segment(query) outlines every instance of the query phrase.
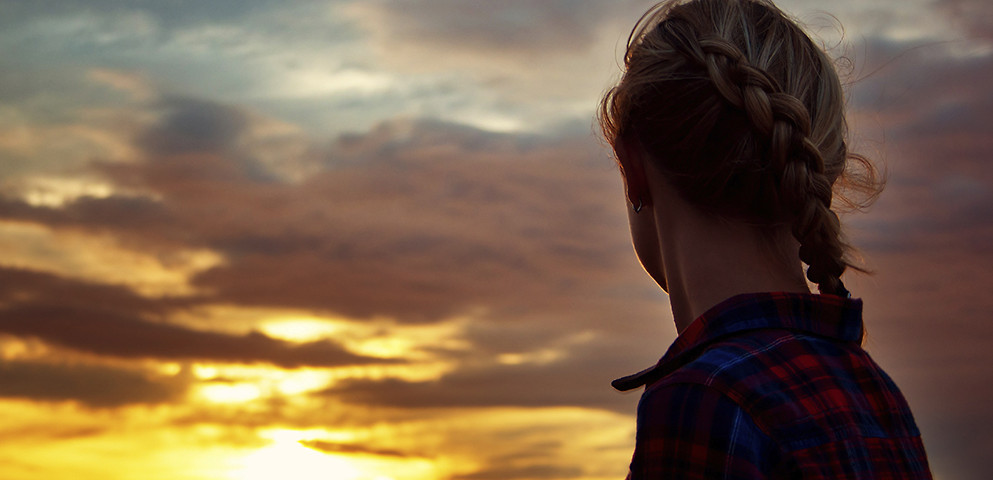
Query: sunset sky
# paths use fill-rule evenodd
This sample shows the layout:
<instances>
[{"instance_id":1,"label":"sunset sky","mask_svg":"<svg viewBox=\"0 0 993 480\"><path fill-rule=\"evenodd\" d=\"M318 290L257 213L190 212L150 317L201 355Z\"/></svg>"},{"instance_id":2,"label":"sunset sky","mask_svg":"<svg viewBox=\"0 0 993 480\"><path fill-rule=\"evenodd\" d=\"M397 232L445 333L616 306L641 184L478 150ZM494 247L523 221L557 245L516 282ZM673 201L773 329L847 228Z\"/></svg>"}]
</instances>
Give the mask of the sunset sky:
<instances>
[{"instance_id":1,"label":"sunset sky","mask_svg":"<svg viewBox=\"0 0 993 480\"><path fill-rule=\"evenodd\" d=\"M617 394L608 381L655 363L676 335L666 297L640 268L630 246L619 174L593 126L594 105L619 74L618 63L629 29L652 2L629 0L148 0L0 0L0 479L353 480L622 480L631 455L637 394ZM937 480L982 480L993 470L993 33L993 4L987 0L784 0L780 5L800 18L840 62L850 93L851 146L888 170L887 190L869 212L842 217L874 276L847 274L846 283L865 303L868 350L901 387L917 417Z\"/></svg>"}]
</instances>

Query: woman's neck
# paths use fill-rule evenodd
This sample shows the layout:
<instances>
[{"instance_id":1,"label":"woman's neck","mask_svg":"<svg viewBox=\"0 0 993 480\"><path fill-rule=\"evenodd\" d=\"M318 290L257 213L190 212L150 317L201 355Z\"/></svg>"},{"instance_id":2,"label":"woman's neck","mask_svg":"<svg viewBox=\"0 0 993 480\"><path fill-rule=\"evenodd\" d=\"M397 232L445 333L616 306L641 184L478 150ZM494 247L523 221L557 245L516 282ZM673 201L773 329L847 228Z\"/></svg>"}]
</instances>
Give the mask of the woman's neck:
<instances>
[{"instance_id":1,"label":"woman's neck","mask_svg":"<svg viewBox=\"0 0 993 480\"><path fill-rule=\"evenodd\" d=\"M796 253L798 247L786 229L772 234L741 222L726 221L706 214L678 199L667 198L653 210L659 230L659 244L667 289L677 330L681 333L694 320L711 308L726 299L739 294L772 291L810 293ZM791 247L787 249L774 248L772 238ZM786 253L780 254L780 250L793 252L790 259Z\"/></svg>"}]
</instances>

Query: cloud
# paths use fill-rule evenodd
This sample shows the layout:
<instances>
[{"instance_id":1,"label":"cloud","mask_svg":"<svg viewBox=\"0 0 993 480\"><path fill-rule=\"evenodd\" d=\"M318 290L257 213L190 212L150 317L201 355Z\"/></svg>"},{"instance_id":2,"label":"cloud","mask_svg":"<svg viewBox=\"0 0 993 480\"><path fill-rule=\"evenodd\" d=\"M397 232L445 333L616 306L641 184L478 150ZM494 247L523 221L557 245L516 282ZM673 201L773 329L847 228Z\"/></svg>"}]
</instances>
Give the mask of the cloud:
<instances>
[{"instance_id":1,"label":"cloud","mask_svg":"<svg viewBox=\"0 0 993 480\"><path fill-rule=\"evenodd\" d=\"M993 7L990 3L983 0L938 0L934 2L938 9L947 15L956 23L962 27L969 36L993 42Z\"/></svg>"},{"instance_id":2,"label":"cloud","mask_svg":"<svg viewBox=\"0 0 993 480\"><path fill-rule=\"evenodd\" d=\"M84 5L60 2L56 0L46 0L26 3L16 2L10 5L12 15L4 18L16 18L22 21L53 16L53 11L67 17L92 15L96 11L108 16L139 12L156 19L156 23L167 23L178 24L190 22L199 23L215 22L224 18L237 18L252 8L247 2L229 1L214 2L208 5L193 5L182 8L156 2L141 2L137 4L127 5L111 0L97 0Z\"/></svg>"},{"instance_id":3,"label":"cloud","mask_svg":"<svg viewBox=\"0 0 993 480\"><path fill-rule=\"evenodd\" d=\"M0 267L0 308L6 309L25 304L42 304L52 308L69 309L88 309L140 316L161 316L179 304L166 300L155 300L142 297L123 287L86 282L64 278L53 274L7 267Z\"/></svg>"},{"instance_id":4,"label":"cloud","mask_svg":"<svg viewBox=\"0 0 993 480\"><path fill-rule=\"evenodd\" d=\"M348 9L386 45L402 47L414 43L427 50L451 52L451 48L476 52L503 53L512 52L518 57L586 54L594 43L596 31L607 15L613 14L626 4L622 2L607 4L597 2L568 0L554 0L537 3L520 0L512 0L496 4L484 1L443 0L439 1L407 0L399 2L377 1L350 4Z\"/></svg>"},{"instance_id":5,"label":"cloud","mask_svg":"<svg viewBox=\"0 0 993 480\"><path fill-rule=\"evenodd\" d=\"M110 88L116 90L128 93L131 98L136 101L149 101L154 98L157 94L149 79L142 75L129 72L98 68L94 68L87 72L87 78L93 82Z\"/></svg>"},{"instance_id":6,"label":"cloud","mask_svg":"<svg viewBox=\"0 0 993 480\"><path fill-rule=\"evenodd\" d=\"M583 474L583 469L579 467L569 467L551 464L537 464L523 467L495 467L482 470L469 474L454 477L459 480L501 480L550 479L573 478Z\"/></svg>"},{"instance_id":7,"label":"cloud","mask_svg":"<svg viewBox=\"0 0 993 480\"><path fill-rule=\"evenodd\" d=\"M197 275L195 283L229 301L291 305L332 310L352 317L391 316L404 321L434 320L475 310L549 308L549 304L582 303L583 288L597 288L593 278L627 273L626 237L616 176L605 158L590 151L591 139L581 137L553 143L541 140L499 135L444 124L416 123L409 125L386 125L363 136L343 138L330 150L331 166L292 188L230 188L226 199L215 189L200 199L201 208L221 210L220 202L230 203L230 212L185 230L210 235L207 245L227 254L232 262ZM562 289L563 283L575 283L575 290ZM251 209L253 216L235 214Z\"/></svg>"},{"instance_id":8,"label":"cloud","mask_svg":"<svg viewBox=\"0 0 993 480\"><path fill-rule=\"evenodd\" d=\"M286 1L281 3L224 1L189 6L168 2L120 2L99 0L83 4L49 1L7 4L0 25L0 45L7 54L1 59L0 94L6 105L47 106L32 112L40 116L76 112L82 105L93 110L122 103L121 92L140 102L147 94L197 92L201 95L232 100L324 132L357 125L357 117L366 126L415 102L409 93L380 101L380 95L367 95L362 106L345 107L362 88L348 88L357 77L393 80L393 75L362 61L370 56L354 28L336 9L341 2ZM153 92L133 82L134 78L146 78L163 91ZM84 87L95 79L103 81L98 89ZM93 75L93 66L112 75ZM344 88L328 89L328 85L345 82ZM108 83L127 89L107 90ZM401 86L411 83L400 76Z\"/></svg>"},{"instance_id":9,"label":"cloud","mask_svg":"<svg viewBox=\"0 0 993 480\"><path fill-rule=\"evenodd\" d=\"M149 358L179 360L201 360L236 363L268 362L284 368L307 366L330 367L382 363L389 361L353 354L331 341L317 341L296 345L274 339L258 332L254 332L239 336L196 330L93 310L60 308L43 305L33 305L0 309L0 331L19 336L38 338L53 344L98 355L128 358Z\"/></svg>"},{"instance_id":10,"label":"cloud","mask_svg":"<svg viewBox=\"0 0 993 480\"><path fill-rule=\"evenodd\" d=\"M205 153L214 153L228 151L248 124L246 116L242 111L216 103L184 98L171 98L161 102L164 111L158 122L141 134L136 142L142 151L152 156L167 155L175 155L192 152Z\"/></svg>"},{"instance_id":11,"label":"cloud","mask_svg":"<svg viewBox=\"0 0 993 480\"><path fill-rule=\"evenodd\" d=\"M88 195L83 195L59 207L33 205L22 199L0 198L0 216L8 220L21 220L57 228L65 227L95 232L110 232L120 234L127 239L126 231L131 230L138 232L148 229L145 238L153 236L157 231L159 240L168 240L175 235L165 235L175 224L176 218L162 203L148 197L124 195L116 195L102 198Z\"/></svg>"},{"instance_id":12,"label":"cloud","mask_svg":"<svg viewBox=\"0 0 993 480\"><path fill-rule=\"evenodd\" d=\"M183 382L173 379L155 378L138 371L86 364L66 365L32 362L0 360L0 397L22 398L38 401L60 401L73 400L89 407L100 408L113 408L134 404L158 404L175 401L184 393L186 387Z\"/></svg>"},{"instance_id":13,"label":"cloud","mask_svg":"<svg viewBox=\"0 0 993 480\"><path fill-rule=\"evenodd\" d=\"M305 446L324 453L342 453L349 454L370 455L384 457L391 457L406 458L415 456L398 450L373 448L363 445L333 442L318 440L303 440L299 442Z\"/></svg>"},{"instance_id":14,"label":"cloud","mask_svg":"<svg viewBox=\"0 0 993 480\"><path fill-rule=\"evenodd\" d=\"M556 0L540 2L518 0L499 2L443 0L439 1L406 0L401 2L378 1L350 3L341 9L367 34L366 44L377 67L408 74L413 78L430 78L434 84L445 84L451 93L442 97L419 96L427 101L417 109L418 114L462 123L522 132L548 129L562 122L588 122L597 98L617 71L615 46L623 41L627 31L648 4L640 1L594 2L583 0Z\"/></svg>"},{"instance_id":15,"label":"cloud","mask_svg":"<svg viewBox=\"0 0 993 480\"><path fill-rule=\"evenodd\" d=\"M58 208L37 206L9 197L0 206L0 215L9 219L110 234L139 249L209 249L226 260L194 277L191 282L214 301L332 311L352 317L389 316L404 321L432 321L472 311L577 309L590 305L590 295L602 295L598 279L625 277L632 271L618 175L594 139L586 132L561 138L493 133L436 121L394 121L367 132L343 136L323 151L324 165L311 163L312 174L292 183L271 175L246 146L253 120L237 109L202 101L168 98L155 107L160 119L134 138L141 158L126 164L95 164L94 169L111 183L138 193L97 198L82 196Z\"/></svg>"},{"instance_id":16,"label":"cloud","mask_svg":"<svg viewBox=\"0 0 993 480\"><path fill-rule=\"evenodd\" d=\"M609 387L609 381L637 370L644 366L632 366L632 357L639 356L635 353L652 346L644 344L640 345L626 338L599 337L569 348L563 348L552 361L528 361L520 363L489 363L465 365L435 381L425 382L413 382L395 379L350 379L337 384L321 393L354 404L418 409L431 408L532 407L576 406L603 409L625 414L633 412L637 396L619 393Z\"/></svg>"},{"instance_id":17,"label":"cloud","mask_svg":"<svg viewBox=\"0 0 993 480\"><path fill-rule=\"evenodd\" d=\"M95 285L31 271L3 269L3 281L0 285L0 331L20 337L37 338L51 344L97 355L125 358L147 358L177 360L202 360L237 363L267 362L285 368L307 366L330 367L382 363L391 361L353 354L338 344L328 341L319 341L297 344L277 340L258 332L236 335L187 328L166 323L164 317L188 300L173 301L169 299L150 300L135 294L123 287Z\"/></svg>"},{"instance_id":18,"label":"cloud","mask_svg":"<svg viewBox=\"0 0 993 480\"><path fill-rule=\"evenodd\" d=\"M993 94L983 86L993 80L993 55L956 55L957 44L932 45L916 48L912 45L878 42L870 44L869 57L890 60L874 74L855 84L853 101L858 126L865 128L858 136L885 142L875 160L889 171L888 186L870 215L852 220L866 249L878 251L960 250L977 254L988 254L993 235L989 220L993 218L993 169L986 160L993 145L987 127L993 120Z\"/></svg>"}]
</instances>

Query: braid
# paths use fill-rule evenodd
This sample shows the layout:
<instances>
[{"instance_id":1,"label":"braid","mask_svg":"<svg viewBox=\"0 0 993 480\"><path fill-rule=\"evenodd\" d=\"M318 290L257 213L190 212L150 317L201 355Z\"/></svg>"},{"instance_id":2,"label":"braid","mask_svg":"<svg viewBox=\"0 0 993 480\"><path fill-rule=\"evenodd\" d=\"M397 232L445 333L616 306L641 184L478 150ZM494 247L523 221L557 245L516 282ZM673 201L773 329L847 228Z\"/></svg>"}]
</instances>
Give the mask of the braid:
<instances>
[{"instance_id":1,"label":"braid","mask_svg":"<svg viewBox=\"0 0 993 480\"><path fill-rule=\"evenodd\" d=\"M750 64L740 49L728 41L715 35L695 36L686 22L670 21L662 25L662 36L690 61L705 69L711 82L725 101L745 112L755 132L765 138L769 165L773 172L779 172L778 196L792 216L792 234L800 244L799 259L808 265L806 277L819 286L819 291L848 297L849 293L839 278L849 264L844 258L845 246L841 239L840 221L831 207L833 192L821 153L811 140L811 120L809 111L799 99L782 91L779 85L768 73Z\"/></svg>"},{"instance_id":2,"label":"braid","mask_svg":"<svg viewBox=\"0 0 993 480\"><path fill-rule=\"evenodd\" d=\"M786 227L799 244L798 258L807 265L806 276L823 293L849 296L840 278L848 267L863 271L845 258L849 247L842 240L839 218L831 208L836 180L842 179L843 193L867 194L863 201L839 196L853 207L869 205L881 187L874 168L864 157L847 152L844 94L832 62L807 35L769 0L665 0L645 14L631 33L625 58L626 71L620 83L603 97L598 117L605 136L616 149L618 140L635 140L686 201L705 212L762 226ZM786 229L769 229L771 241L781 241Z\"/></svg>"}]
</instances>

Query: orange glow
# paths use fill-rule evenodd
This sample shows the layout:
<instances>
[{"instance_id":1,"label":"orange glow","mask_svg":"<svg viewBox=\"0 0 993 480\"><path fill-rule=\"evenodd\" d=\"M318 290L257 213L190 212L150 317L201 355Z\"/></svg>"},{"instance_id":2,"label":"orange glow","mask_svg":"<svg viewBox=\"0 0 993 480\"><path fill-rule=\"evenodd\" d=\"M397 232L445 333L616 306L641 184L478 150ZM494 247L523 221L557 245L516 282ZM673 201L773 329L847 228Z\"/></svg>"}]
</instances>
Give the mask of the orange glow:
<instances>
[{"instance_id":1,"label":"orange glow","mask_svg":"<svg viewBox=\"0 0 993 480\"><path fill-rule=\"evenodd\" d=\"M235 463L241 464L228 475L229 480L269 480L279 478L291 478L303 480L321 480L331 478L338 480L367 480L368 478L345 457L325 454L303 446L297 433L289 431L268 432L271 443L246 455Z\"/></svg>"},{"instance_id":2,"label":"orange glow","mask_svg":"<svg viewBox=\"0 0 993 480\"><path fill-rule=\"evenodd\" d=\"M395 458L358 454L342 454L319 451L306 445L307 441L317 438L343 437L340 435L331 435L326 432L277 429L259 432L261 436L269 440L268 444L249 453L233 462L237 465L227 476L232 480L266 480L288 476L298 479L373 480L436 480L442 472L439 465L424 458Z\"/></svg>"},{"instance_id":3,"label":"orange glow","mask_svg":"<svg viewBox=\"0 0 993 480\"><path fill-rule=\"evenodd\" d=\"M217 403L242 403L257 399L263 394L257 386L249 383L239 383L230 385L224 384L204 385L199 387L199 394L206 400Z\"/></svg>"},{"instance_id":4,"label":"orange glow","mask_svg":"<svg viewBox=\"0 0 993 480\"><path fill-rule=\"evenodd\" d=\"M261 329L265 333L273 337L295 342L308 342L327 338L340 331L343 327L325 319L317 317L298 317L265 321Z\"/></svg>"}]
</instances>

